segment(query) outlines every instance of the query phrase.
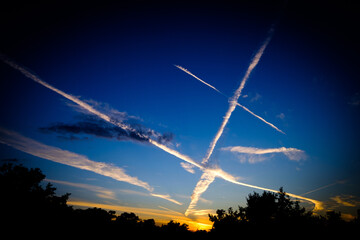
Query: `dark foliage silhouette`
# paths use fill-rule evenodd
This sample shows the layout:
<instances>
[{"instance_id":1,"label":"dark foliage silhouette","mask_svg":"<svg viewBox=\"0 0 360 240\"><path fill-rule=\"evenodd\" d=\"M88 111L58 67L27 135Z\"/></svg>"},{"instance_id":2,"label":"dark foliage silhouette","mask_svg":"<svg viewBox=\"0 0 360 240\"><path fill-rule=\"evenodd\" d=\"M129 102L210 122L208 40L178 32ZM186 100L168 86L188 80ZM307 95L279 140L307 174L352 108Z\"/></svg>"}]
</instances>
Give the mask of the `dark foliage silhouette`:
<instances>
[{"instance_id":1,"label":"dark foliage silhouette","mask_svg":"<svg viewBox=\"0 0 360 240\"><path fill-rule=\"evenodd\" d=\"M299 236L305 236L310 234L313 236L322 236L336 232L342 232L346 231L349 234L355 231L359 216L352 223L347 223L341 219L341 213L332 211L327 212L326 217L315 215L310 211L306 211L304 207L300 207L299 202L291 200L281 187L278 193L266 192L265 190L261 195L255 192L246 198L246 207L239 206L235 211L231 207L226 211L222 209L217 210L215 215L209 214L209 218L213 223L212 233L216 235L219 234L227 234L232 235L239 232L246 236L250 236L255 232L260 236L266 236L270 233L278 232L283 235L288 234L293 235L295 232Z\"/></svg>"},{"instance_id":2,"label":"dark foliage silhouette","mask_svg":"<svg viewBox=\"0 0 360 240\"><path fill-rule=\"evenodd\" d=\"M0 182L1 196L0 200L1 214L1 220L4 226L10 226L10 227L18 225L32 227L36 224L38 226L54 226L64 221L64 219L68 217L72 210L66 203L70 194L66 194L62 196L55 196L55 189L49 182L44 188L41 184L41 181L46 177L38 168L32 169L28 169L20 165L14 165L10 163L1 166L0 169Z\"/></svg>"},{"instance_id":3,"label":"dark foliage silhouette","mask_svg":"<svg viewBox=\"0 0 360 240\"><path fill-rule=\"evenodd\" d=\"M294 201L281 189L276 193L268 192L248 194L245 207L239 206L237 211L230 207L227 211L220 209L213 215L209 214L209 219L214 223L211 232L200 231L194 232L189 231L189 226L172 220L168 223L161 226L156 225L154 219L141 220L135 213L124 212L119 215L114 211L108 211L98 208L74 209L66 204L70 194L55 196L55 188L49 183L45 185L41 182L46 178L39 168L31 169L11 163L7 163L0 166L0 219L2 229L12 234L14 238L24 236L48 237L50 233L60 237L92 237L101 236L102 238L123 236L136 237L153 237L162 236L166 238L181 237L201 239L208 238L218 238L225 235L232 236L240 235L244 237L268 237L272 234L312 237L322 237L337 234L355 236L360 226L360 209L357 217L351 222L346 222L342 220L340 212L328 211L325 217L316 215L300 206L299 201Z\"/></svg>"}]
</instances>

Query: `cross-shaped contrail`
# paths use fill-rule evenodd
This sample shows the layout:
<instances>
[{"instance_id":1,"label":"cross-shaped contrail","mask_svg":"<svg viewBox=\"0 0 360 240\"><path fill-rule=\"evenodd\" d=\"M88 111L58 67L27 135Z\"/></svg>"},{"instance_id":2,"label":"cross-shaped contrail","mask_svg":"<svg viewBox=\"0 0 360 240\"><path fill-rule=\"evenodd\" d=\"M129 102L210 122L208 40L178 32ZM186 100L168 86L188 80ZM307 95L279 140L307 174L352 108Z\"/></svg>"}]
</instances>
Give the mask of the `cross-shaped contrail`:
<instances>
[{"instance_id":1,"label":"cross-shaped contrail","mask_svg":"<svg viewBox=\"0 0 360 240\"><path fill-rule=\"evenodd\" d=\"M244 183L237 181L237 178L217 167L211 167L204 163L199 163L188 156L168 147L145 135L140 133L135 129L128 125L122 122L112 118L106 114L97 110L77 97L67 93L49 84L33 74L28 70L2 54L0 54L0 59L5 63L16 70L17 70L27 77L64 97L78 105L85 110L94 115L124 130L135 134L142 139L146 140L151 144L176 157L192 165L197 167L204 172L201 179L196 187L199 193L198 195L194 194L192 196L192 200L190 204L191 208L194 208L200 196L214 180L216 176L219 177L229 182L240 185L252 188L275 192L279 192L278 191ZM293 194L287 193L290 196L311 202L315 205L315 209L321 209L322 203L319 201L307 198ZM246 80L251 72L249 70L254 68L259 60L259 52L257 53L254 58L244 78ZM186 211L186 215L192 212L188 209L190 211ZM264 46L259 51L264 51ZM240 89L244 88L241 84ZM239 94L236 99L236 105ZM254 61L257 63L254 65Z\"/></svg>"},{"instance_id":2,"label":"cross-shaped contrail","mask_svg":"<svg viewBox=\"0 0 360 240\"><path fill-rule=\"evenodd\" d=\"M260 60L267 46L271 40L274 32L274 27L272 26L269 31L268 36L264 42L251 61L245 74L239 86L234 93L234 94L229 100L229 107L217 132L215 136L211 142L206 155L202 162L203 166L207 164L211 156L218 141L222 135L225 128L233 112L238 104L238 100L245 85L252 71L256 67ZM215 180L215 176L211 173L205 171L195 188L191 197L191 201L188 208L185 213L185 215L189 215L193 210L196 205L198 200L203 192L205 192L211 183ZM180 69L189 74L220 93L216 88L197 77L187 70L179 66L176 66ZM250 112L247 108L244 107L242 108Z\"/></svg>"},{"instance_id":3,"label":"cross-shaped contrail","mask_svg":"<svg viewBox=\"0 0 360 240\"><path fill-rule=\"evenodd\" d=\"M197 79L201 82L213 89L228 99L231 98L213 86L199 78L188 70L178 65L173 65L193 77ZM285 133L273 124L267 121L263 118L259 116L250 110L246 107L242 105L237 102L237 106L241 107L242 108L246 111L265 123L276 130L277 131L283 134L285 134Z\"/></svg>"}]
</instances>

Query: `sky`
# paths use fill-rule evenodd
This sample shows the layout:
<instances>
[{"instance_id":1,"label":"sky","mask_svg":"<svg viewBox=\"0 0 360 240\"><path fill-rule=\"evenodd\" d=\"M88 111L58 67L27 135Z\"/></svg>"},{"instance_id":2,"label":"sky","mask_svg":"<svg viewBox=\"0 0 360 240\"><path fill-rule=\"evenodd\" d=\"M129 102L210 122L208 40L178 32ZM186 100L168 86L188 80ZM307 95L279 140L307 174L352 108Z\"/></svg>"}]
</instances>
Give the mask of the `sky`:
<instances>
[{"instance_id":1,"label":"sky","mask_svg":"<svg viewBox=\"0 0 360 240\"><path fill-rule=\"evenodd\" d=\"M172 219L189 225L191 229L208 229L212 226L207 214L230 207L245 206L248 194L265 190L277 191L281 187L309 210L322 214L329 210L341 211L344 219L352 219L360 207L359 171L360 167L359 141L360 131L360 86L357 69L359 65L359 38L356 32L359 26L358 4L348 0L337 4L326 1L229 1L214 2L190 1L123 1L115 3L77 5L54 1L46 4L26 3L1 6L0 73L0 161L5 162L12 158L27 167L40 168L46 176L46 181L55 185L58 194L71 193L69 204L75 207L99 207L111 210L133 212L144 219L153 218L159 223L166 223Z\"/></svg>"}]
</instances>

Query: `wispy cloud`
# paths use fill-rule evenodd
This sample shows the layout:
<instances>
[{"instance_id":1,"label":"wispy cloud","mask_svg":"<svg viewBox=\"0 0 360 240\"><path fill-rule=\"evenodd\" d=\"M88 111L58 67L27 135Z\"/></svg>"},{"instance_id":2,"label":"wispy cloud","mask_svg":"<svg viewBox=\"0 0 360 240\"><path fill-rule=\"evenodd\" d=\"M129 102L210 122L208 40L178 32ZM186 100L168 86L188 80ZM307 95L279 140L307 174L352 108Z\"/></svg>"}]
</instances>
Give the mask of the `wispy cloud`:
<instances>
[{"instance_id":1,"label":"wispy cloud","mask_svg":"<svg viewBox=\"0 0 360 240\"><path fill-rule=\"evenodd\" d=\"M166 133L162 134L155 131L151 129L145 127L140 124L131 124L131 126L135 131L141 135L133 134L133 132L124 130L107 122L97 118L88 116L81 121L74 123L56 123L49 126L40 128L41 132L46 133L50 133L54 132L64 139L76 140L81 138L75 137L75 135L83 134L92 135L98 137L107 138L111 138L116 139L122 141L133 141L142 142L148 143L148 138L152 138L163 144L170 144L173 139L174 135L171 133ZM140 136L147 136L147 138L139 137Z\"/></svg>"},{"instance_id":2,"label":"wispy cloud","mask_svg":"<svg viewBox=\"0 0 360 240\"><path fill-rule=\"evenodd\" d=\"M360 201L355 196L351 195L337 195L337 196L330 198L338 204L342 206L349 207L356 207L360 206Z\"/></svg>"},{"instance_id":3,"label":"wispy cloud","mask_svg":"<svg viewBox=\"0 0 360 240\"><path fill-rule=\"evenodd\" d=\"M235 146L231 146L229 147L225 147L221 148L221 150L244 154L256 155L260 155L276 153L282 153L288 157L291 160L295 161L299 161L306 158L305 151L294 148L287 148L283 147L277 148L270 148L264 149L252 147Z\"/></svg>"},{"instance_id":4,"label":"wispy cloud","mask_svg":"<svg viewBox=\"0 0 360 240\"><path fill-rule=\"evenodd\" d=\"M59 184L73 187L85 189L88 191L90 191L95 192L98 197L102 198L115 200L116 199L114 191L101 187L93 185L81 183L77 183L66 181L57 180L51 179L45 179L45 181L57 184Z\"/></svg>"},{"instance_id":5,"label":"wispy cloud","mask_svg":"<svg viewBox=\"0 0 360 240\"><path fill-rule=\"evenodd\" d=\"M178 205L182 205L182 203L177 201L173 199L172 199L170 195L166 195L158 194L151 193L151 197L152 196L156 197L161 198L174 203Z\"/></svg>"},{"instance_id":6,"label":"wispy cloud","mask_svg":"<svg viewBox=\"0 0 360 240\"><path fill-rule=\"evenodd\" d=\"M195 166L188 163L182 162L180 164L182 168L183 168L190 173L194 174L195 172L194 167Z\"/></svg>"},{"instance_id":7,"label":"wispy cloud","mask_svg":"<svg viewBox=\"0 0 360 240\"><path fill-rule=\"evenodd\" d=\"M232 112L237 104L237 100L239 97L247 79L252 71L258 63L266 47L271 40L273 29L271 29L267 39L252 60L244 77L239 87L230 101L229 109L219 130L212 142L211 142L207 156L203 160L201 164L194 160L190 157L171 148L144 134L140 133L129 125L117 120L106 114L96 109L89 104L72 95L66 93L56 88L45 82L38 77L5 56L0 54L0 59L5 63L17 70L27 77L47 88L57 93L76 104L87 112L96 116L105 121L133 134L140 139L142 139L170 154L192 165L197 167L208 174L207 178L202 179L207 186L214 180L213 176L221 178L232 183L244 186L267 191L277 192L278 191L238 182L237 178L219 168L210 168L206 166L214 148L223 131L225 126L229 119ZM5 129L1 129L0 134L0 142L35 156L90 171L122 181L145 188L151 192L152 188L145 182L125 174L123 169L114 166L109 164L91 161L84 156L54 147L48 146L25 137L15 132L9 131ZM309 201L315 204L315 209L322 207L321 202L311 199L288 193L290 196Z\"/></svg>"},{"instance_id":8,"label":"wispy cloud","mask_svg":"<svg viewBox=\"0 0 360 240\"><path fill-rule=\"evenodd\" d=\"M118 181L126 182L130 184L138 186L144 188L149 191L154 189L147 183L138 179L137 177L133 177L125 173L125 170L114 165L106 163L89 160L86 156L78 154L52 146L49 146L34 140L26 137L16 132L5 129L0 127L0 143L5 144L16 149L29 154L35 156L48 160L81 169L86 170L105 176L109 177Z\"/></svg>"},{"instance_id":9,"label":"wispy cloud","mask_svg":"<svg viewBox=\"0 0 360 240\"><path fill-rule=\"evenodd\" d=\"M170 148L154 139L150 138L150 137L139 132L135 129L127 124L112 118L112 117L97 110L93 107L87 103L74 96L64 92L56 88L42 80L40 78L33 74L25 68L1 54L0 53L0 58L3 62L7 64L13 68L19 71L24 75L29 78L47 88L57 93L76 104L83 109L89 113L94 115L107 122L124 130L129 132L129 135L133 135L138 139L142 139L143 141L147 141L151 144L161 149L166 152L183 160L200 168L204 168L200 164L195 161L188 156L182 154L175 150Z\"/></svg>"}]
</instances>

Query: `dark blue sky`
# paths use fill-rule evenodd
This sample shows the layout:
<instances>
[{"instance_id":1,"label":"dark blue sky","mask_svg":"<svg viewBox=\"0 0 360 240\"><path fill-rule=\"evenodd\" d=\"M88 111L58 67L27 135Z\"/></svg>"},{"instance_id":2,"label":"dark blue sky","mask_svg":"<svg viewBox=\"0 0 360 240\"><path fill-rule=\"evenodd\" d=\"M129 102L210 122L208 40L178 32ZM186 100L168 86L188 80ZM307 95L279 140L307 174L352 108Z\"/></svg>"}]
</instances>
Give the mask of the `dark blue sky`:
<instances>
[{"instance_id":1,"label":"dark blue sky","mask_svg":"<svg viewBox=\"0 0 360 240\"><path fill-rule=\"evenodd\" d=\"M201 162L218 128L229 105L228 100L173 65L180 65L229 96L237 89L252 58L268 36L269 29L274 26L274 34L259 63L248 80L238 102L284 131L286 135L281 134L240 108L236 108L211 158L213 163L249 184L274 189L284 186L285 191L300 195L324 186L334 184L305 196L324 202L328 209L340 209L346 214L353 214L359 206L359 152L360 88L357 71L359 64L359 38L356 33L359 26L358 6L350 1L338 3L303 1L246 1L198 2L124 1L99 5L70 5L59 2L44 4L24 4L1 7L1 28L0 51L51 85L88 103L101 111L113 114L115 109L125 122L142 130L147 129L172 137L166 145ZM72 202L87 202L153 209L166 209L184 213L190 202L190 196L201 175L201 170L191 174L182 169L178 159L146 143L103 135L110 129L56 93L32 81L2 62L0 68L0 127L10 130L44 144L85 156L90 160L113 164L154 187L156 193L170 196L183 205L151 198L138 187L83 170L42 159L14 149L5 144L0 145L0 159L17 158L26 166L40 167L60 192L72 191ZM203 195L197 209L211 210L239 205L253 189L235 185L217 178ZM281 153L259 155L229 152L221 149L232 146L252 147L260 149L297 148L305 153L301 160L293 161ZM85 123L100 124L101 132L75 132L73 126ZM112 198L101 198L84 186L107 189L113 193ZM68 126L67 131L59 130L59 126Z\"/></svg>"}]
</instances>

